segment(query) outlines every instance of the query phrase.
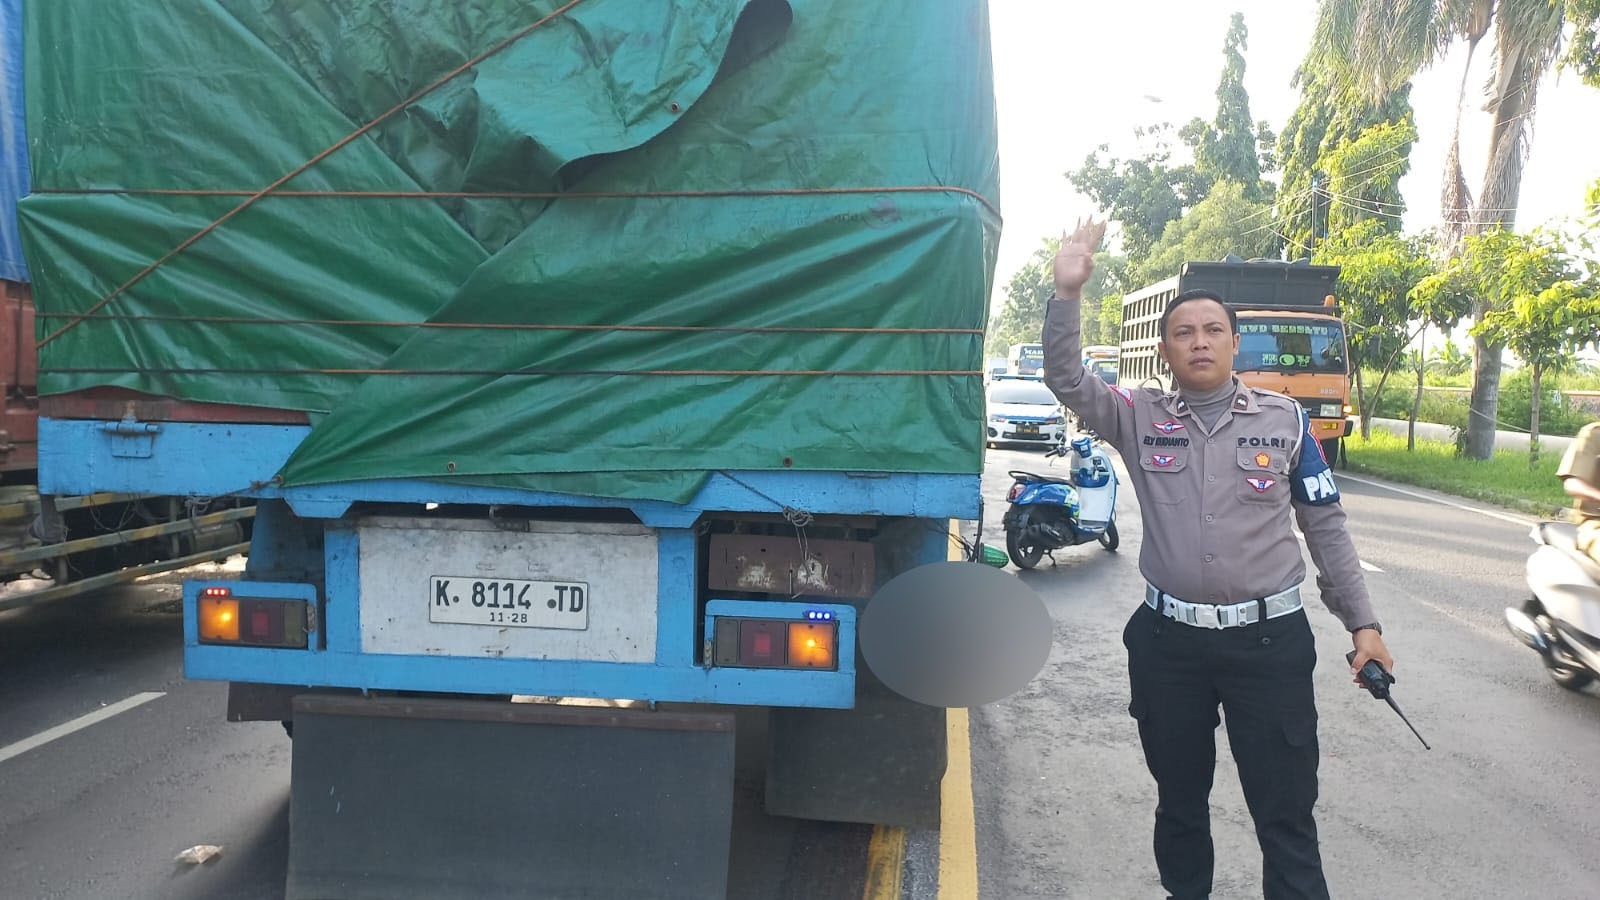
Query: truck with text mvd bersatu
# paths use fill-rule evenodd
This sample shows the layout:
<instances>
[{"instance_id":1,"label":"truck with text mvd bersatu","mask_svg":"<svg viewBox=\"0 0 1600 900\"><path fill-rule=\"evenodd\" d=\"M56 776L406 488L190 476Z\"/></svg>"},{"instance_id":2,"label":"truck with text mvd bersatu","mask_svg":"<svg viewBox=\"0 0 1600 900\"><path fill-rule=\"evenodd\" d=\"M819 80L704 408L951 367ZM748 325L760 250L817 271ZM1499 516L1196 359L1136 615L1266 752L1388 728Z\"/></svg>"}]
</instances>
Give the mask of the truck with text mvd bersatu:
<instances>
[{"instance_id":1,"label":"truck with text mvd bersatu","mask_svg":"<svg viewBox=\"0 0 1600 900\"><path fill-rule=\"evenodd\" d=\"M1219 262L1186 262L1175 276L1130 293L1123 298L1118 379L1121 386L1136 387L1149 383L1171 387L1171 372L1158 352L1160 318L1170 300L1186 290L1205 289L1220 295L1237 313L1240 346L1233 365L1241 383L1286 395L1303 405L1328 460L1336 459L1340 441L1351 433L1350 406L1351 373L1345 326L1338 309L1335 288L1340 271L1337 266L1310 265L1308 261L1285 262L1229 258Z\"/></svg>"}]
</instances>

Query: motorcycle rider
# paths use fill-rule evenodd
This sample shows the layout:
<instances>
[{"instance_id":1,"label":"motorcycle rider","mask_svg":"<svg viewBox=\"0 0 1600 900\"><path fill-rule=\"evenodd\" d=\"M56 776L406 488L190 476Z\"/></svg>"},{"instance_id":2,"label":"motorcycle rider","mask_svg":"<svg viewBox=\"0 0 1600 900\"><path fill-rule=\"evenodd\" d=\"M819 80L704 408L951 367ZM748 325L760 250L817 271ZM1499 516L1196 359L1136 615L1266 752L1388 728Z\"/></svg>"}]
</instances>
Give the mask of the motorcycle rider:
<instances>
[{"instance_id":1,"label":"motorcycle rider","mask_svg":"<svg viewBox=\"0 0 1600 900\"><path fill-rule=\"evenodd\" d=\"M1575 498L1574 507L1579 519L1576 544L1578 549L1600 564L1600 486L1600 431L1600 423L1592 423L1583 427L1565 453L1556 473L1562 480L1565 492Z\"/></svg>"}]
</instances>

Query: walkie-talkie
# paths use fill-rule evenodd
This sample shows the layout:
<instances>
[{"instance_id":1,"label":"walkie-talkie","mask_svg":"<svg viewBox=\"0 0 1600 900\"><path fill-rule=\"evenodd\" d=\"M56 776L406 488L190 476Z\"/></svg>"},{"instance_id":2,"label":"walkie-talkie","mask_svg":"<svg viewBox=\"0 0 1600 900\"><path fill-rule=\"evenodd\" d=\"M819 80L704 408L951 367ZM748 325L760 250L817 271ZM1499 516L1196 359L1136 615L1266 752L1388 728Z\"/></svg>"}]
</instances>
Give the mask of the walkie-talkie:
<instances>
[{"instance_id":1,"label":"walkie-talkie","mask_svg":"<svg viewBox=\"0 0 1600 900\"><path fill-rule=\"evenodd\" d=\"M1369 659L1357 674L1358 681L1374 698L1385 701L1408 726L1427 750L1432 750L1426 741L1409 721L1392 697L1390 691L1390 686L1396 682L1396 678L1376 659ZM1347 663L1353 663L1357 652L1353 650L1346 654Z\"/></svg>"}]
</instances>

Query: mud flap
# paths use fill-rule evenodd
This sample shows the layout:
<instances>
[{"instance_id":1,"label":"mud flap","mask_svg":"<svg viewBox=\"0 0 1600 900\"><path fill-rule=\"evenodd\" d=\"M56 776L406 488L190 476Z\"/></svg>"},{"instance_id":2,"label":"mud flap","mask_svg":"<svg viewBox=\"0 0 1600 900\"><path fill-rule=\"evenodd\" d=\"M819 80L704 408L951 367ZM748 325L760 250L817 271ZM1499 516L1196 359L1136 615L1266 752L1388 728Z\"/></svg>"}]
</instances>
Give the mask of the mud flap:
<instances>
[{"instance_id":1,"label":"mud flap","mask_svg":"<svg viewBox=\"0 0 1600 900\"><path fill-rule=\"evenodd\" d=\"M679 713L438 699L384 699L303 696L295 699L287 898L431 898L450 897L721 898L726 892L731 827L734 730L731 714Z\"/></svg>"},{"instance_id":2,"label":"mud flap","mask_svg":"<svg viewBox=\"0 0 1600 900\"><path fill-rule=\"evenodd\" d=\"M765 807L770 813L798 818L936 829L940 820L941 785L947 762L946 710L913 702L893 693L864 670L859 668L857 706L849 710L779 709L771 710Z\"/></svg>"}]
</instances>

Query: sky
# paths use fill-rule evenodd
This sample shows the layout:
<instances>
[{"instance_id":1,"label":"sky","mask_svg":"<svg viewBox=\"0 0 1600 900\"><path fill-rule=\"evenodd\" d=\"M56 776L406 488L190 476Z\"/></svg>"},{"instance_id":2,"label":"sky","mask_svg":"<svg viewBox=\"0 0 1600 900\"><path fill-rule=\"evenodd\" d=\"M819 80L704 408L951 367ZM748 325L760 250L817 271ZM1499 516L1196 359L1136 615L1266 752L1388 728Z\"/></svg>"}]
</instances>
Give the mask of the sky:
<instances>
[{"instance_id":1,"label":"sky","mask_svg":"<svg viewBox=\"0 0 1600 900\"><path fill-rule=\"evenodd\" d=\"M1180 126L1197 115L1210 121L1216 113L1215 91L1223 66L1222 46L1232 13L1243 12L1249 33L1246 78L1253 119L1266 119L1278 133L1300 100L1290 82L1309 45L1316 18L1315 0L1129 0L1101 5L1068 0L989 0L1000 138L1002 236L996 273L996 305L1008 280L1045 239L1095 209L1093 201L1075 192L1063 176L1103 143L1125 156L1137 154L1134 128L1166 120ZM1600 152L1584 143L1600 120L1600 90L1583 85L1571 72L1560 72L1541 83L1518 215L1519 228L1579 214L1586 187L1600 177ZM1412 98L1419 135L1401 190L1409 208L1403 224L1411 231L1437 224L1439 191L1465 53L1454 51L1415 79ZM1481 87L1487 78L1492 48L1487 40L1479 48L1469 83L1462 151L1467 180L1476 196L1487 154L1490 119L1481 109Z\"/></svg>"}]
</instances>

